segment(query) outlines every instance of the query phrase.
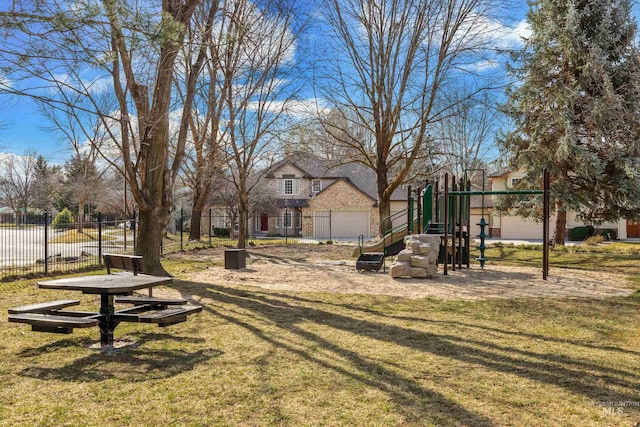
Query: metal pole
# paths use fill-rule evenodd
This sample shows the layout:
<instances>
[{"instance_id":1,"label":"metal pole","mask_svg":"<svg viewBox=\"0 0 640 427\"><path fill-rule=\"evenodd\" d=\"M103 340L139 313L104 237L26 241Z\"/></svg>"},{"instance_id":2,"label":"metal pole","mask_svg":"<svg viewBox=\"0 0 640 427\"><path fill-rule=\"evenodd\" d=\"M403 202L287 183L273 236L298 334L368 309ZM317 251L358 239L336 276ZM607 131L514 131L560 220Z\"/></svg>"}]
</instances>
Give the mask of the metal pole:
<instances>
[{"instance_id":1,"label":"metal pole","mask_svg":"<svg viewBox=\"0 0 640 427\"><path fill-rule=\"evenodd\" d=\"M462 267L462 261L464 254L462 243L463 241L462 231L463 227L462 222L463 215L464 199L462 196L458 196L459 205L458 208L458 253L458 268L461 269ZM462 189L464 188L464 180L461 178L459 182L459 188Z\"/></svg>"},{"instance_id":2,"label":"metal pole","mask_svg":"<svg viewBox=\"0 0 640 427\"><path fill-rule=\"evenodd\" d=\"M332 210L329 210L329 240L332 241Z\"/></svg>"},{"instance_id":3,"label":"metal pole","mask_svg":"<svg viewBox=\"0 0 640 427\"><path fill-rule=\"evenodd\" d=\"M44 216L44 260L45 274L49 274L48 262L49 264L48 238L48 224L49 214L46 210Z\"/></svg>"},{"instance_id":4,"label":"metal pole","mask_svg":"<svg viewBox=\"0 0 640 427\"><path fill-rule=\"evenodd\" d=\"M132 228L133 236L134 254L137 248L137 212L135 209L133 212Z\"/></svg>"},{"instance_id":5,"label":"metal pole","mask_svg":"<svg viewBox=\"0 0 640 427\"><path fill-rule=\"evenodd\" d=\"M180 212L180 219L179 223L180 227L179 226L180 236L180 251L184 251L183 242L183 208L181 205Z\"/></svg>"},{"instance_id":6,"label":"metal pole","mask_svg":"<svg viewBox=\"0 0 640 427\"><path fill-rule=\"evenodd\" d=\"M424 231L420 225L421 223L422 225L422 202L421 198L420 191L419 189L416 190L417 196L417 220L418 226L420 229L418 230L418 234L420 234L424 233Z\"/></svg>"},{"instance_id":7,"label":"metal pole","mask_svg":"<svg viewBox=\"0 0 640 427\"><path fill-rule=\"evenodd\" d=\"M455 271L456 267L456 255L457 250L456 245L456 234L457 230L456 219L456 215L458 196L452 196L451 199L451 210L452 232L452 248L451 263L452 271ZM452 179L451 182L453 191L457 191L457 187L456 182L455 175L452 175Z\"/></svg>"},{"instance_id":8,"label":"metal pole","mask_svg":"<svg viewBox=\"0 0 640 427\"><path fill-rule=\"evenodd\" d=\"M439 223L440 218L439 215L439 179L436 179L435 184L435 223Z\"/></svg>"},{"instance_id":9,"label":"metal pole","mask_svg":"<svg viewBox=\"0 0 640 427\"><path fill-rule=\"evenodd\" d=\"M287 225L288 209L285 209L285 211L283 221L284 219L283 224L285 232L285 244L289 243L288 242L288 234Z\"/></svg>"},{"instance_id":10,"label":"metal pole","mask_svg":"<svg viewBox=\"0 0 640 427\"><path fill-rule=\"evenodd\" d=\"M412 188L409 184L407 194L408 194L407 199L407 234L412 234L413 230L413 205L412 192Z\"/></svg>"},{"instance_id":11,"label":"metal pole","mask_svg":"<svg viewBox=\"0 0 640 427\"><path fill-rule=\"evenodd\" d=\"M448 173L445 173L444 192L444 229L443 242L444 246L443 267L443 274L446 275L448 274L448 212L448 190Z\"/></svg>"},{"instance_id":12,"label":"metal pole","mask_svg":"<svg viewBox=\"0 0 640 427\"><path fill-rule=\"evenodd\" d=\"M126 174L123 174L124 180L124 207L123 205L124 217L126 220L127 216L127 183ZM127 226L127 222L129 221L125 221L125 224L123 228L124 236L123 234L124 251L128 250L127 249L127 233L128 231Z\"/></svg>"},{"instance_id":13,"label":"metal pole","mask_svg":"<svg viewBox=\"0 0 640 427\"><path fill-rule=\"evenodd\" d=\"M467 250L466 264L468 269L470 268L470 246L471 224L470 218L471 200L470 194L467 198L467 212L466 210L467 218L466 222L467 224L467 232L465 241L465 245ZM466 190L470 192L471 186L471 181L467 179L467 186Z\"/></svg>"},{"instance_id":14,"label":"metal pole","mask_svg":"<svg viewBox=\"0 0 640 427\"><path fill-rule=\"evenodd\" d=\"M212 238L211 236L212 232L212 208L209 208L208 214L209 212L208 223L208 234L209 246L211 246Z\"/></svg>"},{"instance_id":15,"label":"metal pole","mask_svg":"<svg viewBox=\"0 0 640 427\"><path fill-rule=\"evenodd\" d=\"M543 247L543 280L547 280L549 269L549 228L550 206L549 194L550 184L550 176L549 171L545 168L543 172Z\"/></svg>"},{"instance_id":16,"label":"metal pole","mask_svg":"<svg viewBox=\"0 0 640 427\"><path fill-rule=\"evenodd\" d=\"M103 249L102 246L102 216L100 212L98 214L98 256L99 260L98 264L101 268L103 267L102 258ZM125 228L126 230L126 225Z\"/></svg>"}]
</instances>

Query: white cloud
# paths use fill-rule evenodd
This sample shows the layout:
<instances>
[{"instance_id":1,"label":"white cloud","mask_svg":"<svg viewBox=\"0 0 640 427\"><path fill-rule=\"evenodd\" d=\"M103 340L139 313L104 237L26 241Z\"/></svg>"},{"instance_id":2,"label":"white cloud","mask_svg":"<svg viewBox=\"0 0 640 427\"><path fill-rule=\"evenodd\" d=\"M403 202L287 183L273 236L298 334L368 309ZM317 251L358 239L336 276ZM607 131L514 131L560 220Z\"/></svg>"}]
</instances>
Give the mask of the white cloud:
<instances>
[{"instance_id":1,"label":"white cloud","mask_svg":"<svg viewBox=\"0 0 640 427\"><path fill-rule=\"evenodd\" d=\"M498 46L504 48L522 46L523 40L531 36L531 29L529 23L525 20L520 20L515 26L511 27L507 25L499 25L496 29L496 34L498 42Z\"/></svg>"},{"instance_id":2,"label":"white cloud","mask_svg":"<svg viewBox=\"0 0 640 427\"><path fill-rule=\"evenodd\" d=\"M267 102L263 109L263 111L275 113L281 113L296 118L302 119L311 117L317 114L329 113L330 109L322 99L314 98L309 98L302 100L291 100L281 101L275 100ZM257 102L248 103L247 109L256 110L260 107Z\"/></svg>"}]
</instances>

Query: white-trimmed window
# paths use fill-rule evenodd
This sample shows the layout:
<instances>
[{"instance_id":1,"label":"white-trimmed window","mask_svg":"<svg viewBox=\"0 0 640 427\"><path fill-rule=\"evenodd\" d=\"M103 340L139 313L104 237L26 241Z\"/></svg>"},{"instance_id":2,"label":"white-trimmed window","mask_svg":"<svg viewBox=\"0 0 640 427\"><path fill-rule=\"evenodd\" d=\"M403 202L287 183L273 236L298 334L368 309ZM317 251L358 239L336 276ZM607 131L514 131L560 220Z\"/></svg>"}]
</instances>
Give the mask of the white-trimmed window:
<instances>
[{"instance_id":1,"label":"white-trimmed window","mask_svg":"<svg viewBox=\"0 0 640 427\"><path fill-rule=\"evenodd\" d=\"M314 179L313 181L312 179L312 186L311 184L312 189L312 193L320 193L318 192L322 191L322 180L318 179Z\"/></svg>"},{"instance_id":2,"label":"white-trimmed window","mask_svg":"<svg viewBox=\"0 0 640 427\"><path fill-rule=\"evenodd\" d=\"M292 222L293 217L292 216L293 212L292 212L286 211L288 212L284 212L276 218L276 228L292 228Z\"/></svg>"},{"instance_id":3,"label":"white-trimmed window","mask_svg":"<svg viewBox=\"0 0 640 427\"><path fill-rule=\"evenodd\" d=\"M284 195L295 195L299 194L300 184L300 180L293 178L287 178L283 179L278 179L278 193Z\"/></svg>"},{"instance_id":4,"label":"white-trimmed window","mask_svg":"<svg viewBox=\"0 0 640 427\"><path fill-rule=\"evenodd\" d=\"M510 183L511 187L513 187L517 185L521 180L521 178L519 177L515 177L510 179Z\"/></svg>"}]
</instances>

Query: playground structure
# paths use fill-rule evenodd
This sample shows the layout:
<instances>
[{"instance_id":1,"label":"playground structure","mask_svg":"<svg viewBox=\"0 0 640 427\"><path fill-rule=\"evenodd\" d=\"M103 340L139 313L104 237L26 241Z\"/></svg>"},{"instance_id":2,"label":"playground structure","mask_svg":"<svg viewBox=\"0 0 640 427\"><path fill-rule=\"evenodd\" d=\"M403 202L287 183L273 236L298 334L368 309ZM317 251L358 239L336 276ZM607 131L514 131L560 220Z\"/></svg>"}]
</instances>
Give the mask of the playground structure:
<instances>
[{"instance_id":1,"label":"playground structure","mask_svg":"<svg viewBox=\"0 0 640 427\"><path fill-rule=\"evenodd\" d=\"M354 254L362 259L371 259L373 254L377 262L389 256L398 254L404 247L405 236L412 234L437 234L441 236L441 241L438 262L443 264L443 274L447 275L450 266L453 272L456 268L470 267L471 196L482 196L482 215L479 223L480 233L476 236L481 240L479 245L480 255L477 259L483 269L487 259L485 253L487 235L485 231L488 224L485 218L485 196L502 195L543 195L543 230L542 234L543 252L542 279L547 280L549 269L549 226L550 210L549 195L550 179L548 170L543 170L543 190L514 190L486 191L485 186L485 171L480 169L474 169L482 171L482 190L471 190L471 182L466 175L473 169L465 171L465 176L457 181L455 177L445 172L442 183L443 191L441 192L440 178L436 180L434 185L427 182L424 188L415 191L415 199L410 185L408 189L408 205L406 210L397 213L383 220L390 224L401 215L406 215L406 223L391 229L377 241L365 247L362 237Z\"/></svg>"}]
</instances>

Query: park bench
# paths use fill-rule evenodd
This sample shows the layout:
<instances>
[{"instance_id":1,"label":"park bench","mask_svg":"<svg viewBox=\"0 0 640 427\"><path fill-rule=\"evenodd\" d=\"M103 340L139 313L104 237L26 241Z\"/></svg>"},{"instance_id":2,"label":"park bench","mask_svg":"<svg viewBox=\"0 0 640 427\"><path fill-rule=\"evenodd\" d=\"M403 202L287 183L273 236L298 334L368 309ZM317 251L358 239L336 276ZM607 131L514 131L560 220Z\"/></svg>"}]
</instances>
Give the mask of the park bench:
<instances>
[{"instance_id":1,"label":"park bench","mask_svg":"<svg viewBox=\"0 0 640 427\"><path fill-rule=\"evenodd\" d=\"M32 304L8 309L9 314L38 313L48 313L56 311L60 309L80 304L80 300L58 300L54 301Z\"/></svg>"},{"instance_id":2,"label":"park bench","mask_svg":"<svg viewBox=\"0 0 640 427\"><path fill-rule=\"evenodd\" d=\"M161 308L163 309L168 307L166 306L178 305L187 303L187 300L182 298L157 298L153 297L131 296L124 296L116 299L116 302L121 303L129 303L135 306L148 305L155 309Z\"/></svg>"},{"instance_id":3,"label":"park bench","mask_svg":"<svg viewBox=\"0 0 640 427\"><path fill-rule=\"evenodd\" d=\"M93 318L79 317L88 314L83 312L73 312L59 311L60 309L80 304L80 300L60 300L27 305L8 309L9 314L8 319L9 322L30 324L33 331L68 334L72 332L74 328L82 328L94 326L98 324L98 320Z\"/></svg>"},{"instance_id":4,"label":"park bench","mask_svg":"<svg viewBox=\"0 0 640 427\"><path fill-rule=\"evenodd\" d=\"M146 267L142 256L106 253L108 254L103 254L103 261L108 274L113 274L112 269L121 270L126 273L130 273L134 275L146 273ZM149 297L152 297L152 289L151 286L148 290Z\"/></svg>"},{"instance_id":5,"label":"park bench","mask_svg":"<svg viewBox=\"0 0 640 427\"><path fill-rule=\"evenodd\" d=\"M187 320L187 316L202 311L202 307L193 305L182 305L178 306L174 306L162 310L141 314L139 316L139 322L148 323L156 323L161 327L167 326L183 322Z\"/></svg>"}]
</instances>

